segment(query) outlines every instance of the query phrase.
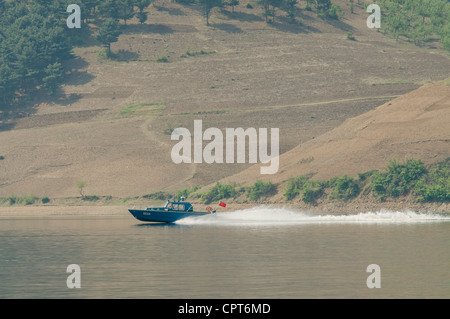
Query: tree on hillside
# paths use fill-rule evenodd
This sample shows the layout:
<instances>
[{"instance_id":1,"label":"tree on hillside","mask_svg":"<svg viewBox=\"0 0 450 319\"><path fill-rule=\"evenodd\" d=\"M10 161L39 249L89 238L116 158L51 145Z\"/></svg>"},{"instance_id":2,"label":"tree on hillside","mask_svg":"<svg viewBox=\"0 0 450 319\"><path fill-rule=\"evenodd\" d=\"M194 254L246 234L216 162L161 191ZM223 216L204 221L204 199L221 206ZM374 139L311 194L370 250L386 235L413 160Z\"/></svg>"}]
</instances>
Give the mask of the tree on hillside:
<instances>
[{"instance_id":1,"label":"tree on hillside","mask_svg":"<svg viewBox=\"0 0 450 319\"><path fill-rule=\"evenodd\" d=\"M143 24L147 21L148 17L148 13L143 11L141 11L136 14L136 15L140 23Z\"/></svg>"},{"instance_id":2,"label":"tree on hillside","mask_svg":"<svg viewBox=\"0 0 450 319\"><path fill-rule=\"evenodd\" d=\"M111 50L111 43L116 42L117 42L118 38L121 33L121 31L118 23L116 19L111 18L107 18L101 25L99 29L99 31L97 35L97 40L101 42L107 49L107 53L109 57Z\"/></svg>"},{"instance_id":3,"label":"tree on hillside","mask_svg":"<svg viewBox=\"0 0 450 319\"><path fill-rule=\"evenodd\" d=\"M136 15L140 23L142 24L146 22L148 17L148 13L143 11L154 1L152 0L136 0L135 3L135 4L138 8L139 12Z\"/></svg>"},{"instance_id":4,"label":"tree on hillside","mask_svg":"<svg viewBox=\"0 0 450 319\"><path fill-rule=\"evenodd\" d=\"M55 63L48 65L44 70L46 75L43 79L43 87L47 89L48 90L50 95L54 95L55 92L59 85L62 81L64 77L64 70L60 62L55 62Z\"/></svg>"},{"instance_id":5,"label":"tree on hillside","mask_svg":"<svg viewBox=\"0 0 450 319\"><path fill-rule=\"evenodd\" d=\"M439 32L441 38L441 42L442 44L445 49L450 51L450 23L447 24L447 25L442 28Z\"/></svg>"},{"instance_id":6,"label":"tree on hillside","mask_svg":"<svg viewBox=\"0 0 450 319\"><path fill-rule=\"evenodd\" d=\"M0 15L6 8L6 4L5 0L0 0Z\"/></svg>"},{"instance_id":7,"label":"tree on hillside","mask_svg":"<svg viewBox=\"0 0 450 319\"><path fill-rule=\"evenodd\" d=\"M144 11L154 0L135 0L135 4L138 8L140 12Z\"/></svg>"},{"instance_id":8,"label":"tree on hillside","mask_svg":"<svg viewBox=\"0 0 450 319\"><path fill-rule=\"evenodd\" d=\"M400 5L393 2L387 2L384 6L384 11L385 17L383 20L384 30L394 35L397 40L402 35L406 35L406 31L409 23L405 15L401 14L401 9Z\"/></svg>"},{"instance_id":9,"label":"tree on hillside","mask_svg":"<svg viewBox=\"0 0 450 319\"><path fill-rule=\"evenodd\" d=\"M286 10L287 6L286 7L287 0L257 0L257 2L263 9L266 23L273 22L275 22L276 14L276 10L279 9ZM269 20L269 17L272 17L272 20Z\"/></svg>"},{"instance_id":10,"label":"tree on hillside","mask_svg":"<svg viewBox=\"0 0 450 319\"><path fill-rule=\"evenodd\" d=\"M85 8L93 14L95 14L97 6L103 1L100 0L81 0L81 2L85 7Z\"/></svg>"},{"instance_id":11,"label":"tree on hillside","mask_svg":"<svg viewBox=\"0 0 450 319\"><path fill-rule=\"evenodd\" d=\"M285 7L285 0L271 0L272 11L271 12L272 18L272 22L275 22L276 12L277 9L284 9Z\"/></svg>"},{"instance_id":12,"label":"tree on hillside","mask_svg":"<svg viewBox=\"0 0 450 319\"><path fill-rule=\"evenodd\" d=\"M332 6L331 1L332 0L316 0L316 8L318 12L324 13L328 11L331 7Z\"/></svg>"},{"instance_id":13,"label":"tree on hillside","mask_svg":"<svg viewBox=\"0 0 450 319\"><path fill-rule=\"evenodd\" d=\"M429 39L431 35L439 35L440 41L445 49L450 49L448 44L450 35L448 31L450 28L450 1L446 0L410 0L406 1L392 0L383 0L382 6L383 20L383 27L384 31L390 33L398 40L400 36L404 36L418 45Z\"/></svg>"},{"instance_id":14,"label":"tree on hillside","mask_svg":"<svg viewBox=\"0 0 450 319\"><path fill-rule=\"evenodd\" d=\"M265 22L268 23L268 18L270 15L270 1L272 0L257 0L257 4L259 5L263 8L264 12Z\"/></svg>"},{"instance_id":15,"label":"tree on hillside","mask_svg":"<svg viewBox=\"0 0 450 319\"><path fill-rule=\"evenodd\" d=\"M210 14L212 9L216 7L223 7L224 3L223 0L200 0L202 4L203 8L204 15L206 19L206 25L210 26L209 25L209 20Z\"/></svg>"},{"instance_id":16,"label":"tree on hillside","mask_svg":"<svg viewBox=\"0 0 450 319\"><path fill-rule=\"evenodd\" d=\"M59 10L60 5L55 1L35 1L28 3L4 2L0 13L0 103L5 106L14 104L19 105L20 100L39 88L47 87L52 93L62 81L52 82L50 75L56 75L55 70L51 70L50 65L56 66L71 58L72 44L64 21L59 18L62 14Z\"/></svg>"},{"instance_id":17,"label":"tree on hillside","mask_svg":"<svg viewBox=\"0 0 450 319\"><path fill-rule=\"evenodd\" d=\"M295 9L298 2L297 0L285 0L285 4L284 4L287 15L292 23L295 21Z\"/></svg>"},{"instance_id":18,"label":"tree on hillside","mask_svg":"<svg viewBox=\"0 0 450 319\"><path fill-rule=\"evenodd\" d=\"M81 195L83 199L85 195L84 192L85 191L83 191L86 186L86 182L84 181L79 181L75 184L77 184L77 188L79 189L80 195Z\"/></svg>"},{"instance_id":19,"label":"tree on hillside","mask_svg":"<svg viewBox=\"0 0 450 319\"><path fill-rule=\"evenodd\" d=\"M226 6L231 6L232 8L232 13L234 13L234 7L240 4L239 0L226 0L225 3Z\"/></svg>"},{"instance_id":20,"label":"tree on hillside","mask_svg":"<svg viewBox=\"0 0 450 319\"><path fill-rule=\"evenodd\" d=\"M102 0L98 8L99 12L100 15L106 18L118 19L122 18L121 17L120 9L121 9L119 0Z\"/></svg>"},{"instance_id":21,"label":"tree on hillside","mask_svg":"<svg viewBox=\"0 0 450 319\"><path fill-rule=\"evenodd\" d=\"M306 4L305 6L305 10L310 11L312 10L312 5L314 5L316 0L305 0Z\"/></svg>"},{"instance_id":22,"label":"tree on hillside","mask_svg":"<svg viewBox=\"0 0 450 319\"><path fill-rule=\"evenodd\" d=\"M129 20L133 18L135 14L134 9L135 4L135 0L120 0L119 3L120 7L119 12L119 17L124 20L124 24L126 25L127 20Z\"/></svg>"}]
</instances>

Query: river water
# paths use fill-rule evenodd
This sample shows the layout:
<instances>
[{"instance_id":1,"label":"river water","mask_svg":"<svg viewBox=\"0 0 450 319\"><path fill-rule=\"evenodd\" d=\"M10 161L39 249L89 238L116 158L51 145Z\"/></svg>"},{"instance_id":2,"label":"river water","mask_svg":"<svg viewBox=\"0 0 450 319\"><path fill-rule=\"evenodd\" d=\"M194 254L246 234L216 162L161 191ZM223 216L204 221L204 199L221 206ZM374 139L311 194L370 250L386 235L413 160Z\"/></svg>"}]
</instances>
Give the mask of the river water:
<instances>
[{"instance_id":1,"label":"river water","mask_svg":"<svg viewBox=\"0 0 450 319\"><path fill-rule=\"evenodd\" d=\"M61 215L27 218L14 217L0 218L0 298L275 298L450 298L450 217L443 215L426 215L410 212L394 212L384 211L354 215L321 216L280 208L256 207L251 209L184 219L174 224L144 224L130 216L101 216ZM79 265L79 288L68 289L67 278L72 274L67 272L67 267L72 264ZM376 281L381 288L368 288L367 279L373 273L367 271L367 267L374 264L379 266Z\"/></svg>"}]
</instances>

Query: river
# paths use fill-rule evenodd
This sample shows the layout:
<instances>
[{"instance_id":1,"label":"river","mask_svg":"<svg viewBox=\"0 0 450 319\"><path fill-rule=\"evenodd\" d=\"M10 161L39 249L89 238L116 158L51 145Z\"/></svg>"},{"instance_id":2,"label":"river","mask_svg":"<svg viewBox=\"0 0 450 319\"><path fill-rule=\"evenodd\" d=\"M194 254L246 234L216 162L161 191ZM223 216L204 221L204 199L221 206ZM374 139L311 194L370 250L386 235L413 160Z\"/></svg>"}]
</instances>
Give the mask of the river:
<instances>
[{"instance_id":1,"label":"river","mask_svg":"<svg viewBox=\"0 0 450 319\"><path fill-rule=\"evenodd\" d=\"M59 215L38 217L0 217L0 298L249 298L297 299L310 298L450 298L450 216L386 211L353 215L328 215L322 216L281 208L256 207L251 209L184 219L174 224L143 224L130 215L112 216ZM67 278L73 273L67 271L67 267L74 264L80 267L77 278L80 288L68 288ZM368 277L375 273L367 270L369 265L377 265L376 278L379 288L368 288Z\"/></svg>"}]
</instances>

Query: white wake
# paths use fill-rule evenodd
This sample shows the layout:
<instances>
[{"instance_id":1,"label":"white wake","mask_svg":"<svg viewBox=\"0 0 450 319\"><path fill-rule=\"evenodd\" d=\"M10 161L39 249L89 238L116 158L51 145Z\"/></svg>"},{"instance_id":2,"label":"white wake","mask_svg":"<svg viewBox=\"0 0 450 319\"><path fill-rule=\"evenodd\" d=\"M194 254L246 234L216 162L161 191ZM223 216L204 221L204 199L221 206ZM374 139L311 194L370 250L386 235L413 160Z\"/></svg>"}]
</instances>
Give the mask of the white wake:
<instances>
[{"instance_id":1,"label":"white wake","mask_svg":"<svg viewBox=\"0 0 450 319\"><path fill-rule=\"evenodd\" d=\"M423 213L419 213L411 211L396 211L382 210L375 212L364 212L357 214L325 215L319 215L302 211L293 210L293 209L260 206L247 209L239 210L231 212L224 212L195 217L187 217L176 222L176 224L183 225L206 225L265 226L308 224L331 223L412 223L435 222L450 221L450 215Z\"/></svg>"}]
</instances>

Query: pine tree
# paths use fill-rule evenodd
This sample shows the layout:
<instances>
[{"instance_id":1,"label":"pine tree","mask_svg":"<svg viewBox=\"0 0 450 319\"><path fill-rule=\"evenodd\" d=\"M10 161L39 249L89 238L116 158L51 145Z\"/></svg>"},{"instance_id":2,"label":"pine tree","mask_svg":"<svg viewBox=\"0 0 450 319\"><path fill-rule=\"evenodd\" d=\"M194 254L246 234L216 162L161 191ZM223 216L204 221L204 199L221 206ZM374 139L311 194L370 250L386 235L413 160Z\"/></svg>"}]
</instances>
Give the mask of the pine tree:
<instances>
[{"instance_id":1,"label":"pine tree","mask_svg":"<svg viewBox=\"0 0 450 319\"><path fill-rule=\"evenodd\" d=\"M147 21L148 17L148 14L149 13L141 11L143 12L138 12L136 15L140 23L143 24Z\"/></svg>"},{"instance_id":2,"label":"pine tree","mask_svg":"<svg viewBox=\"0 0 450 319\"><path fill-rule=\"evenodd\" d=\"M331 7L331 0L317 0L316 4L316 8L318 12L322 13L326 13Z\"/></svg>"},{"instance_id":3,"label":"pine tree","mask_svg":"<svg viewBox=\"0 0 450 319\"><path fill-rule=\"evenodd\" d=\"M234 7L240 4L239 0L227 0L226 3L227 6L231 6L232 8L232 13L234 13Z\"/></svg>"},{"instance_id":4,"label":"pine tree","mask_svg":"<svg viewBox=\"0 0 450 319\"><path fill-rule=\"evenodd\" d=\"M121 10L120 4L118 0L103 0L99 6L99 11L100 15L106 18L119 19L121 18L120 8Z\"/></svg>"},{"instance_id":5,"label":"pine tree","mask_svg":"<svg viewBox=\"0 0 450 319\"><path fill-rule=\"evenodd\" d=\"M118 23L116 19L111 18L107 18L102 24L99 29L99 33L97 35L97 40L101 42L108 50L108 52L107 50L108 56L111 52L111 43L116 42L117 42L118 38L121 33L121 31Z\"/></svg>"},{"instance_id":6,"label":"pine tree","mask_svg":"<svg viewBox=\"0 0 450 319\"><path fill-rule=\"evenodd\" d=\"M298 2L296 1L298 0L285 0L285 10L291 22L291 23L295 22L295 9Z\"/></svg>"},{"instance_id":7,"label":"pine tree","mask_svg":"<svg viewBox=\"0 0 450 319\"><path fill-rule=\"evenodd\" d=\"M134 4L138 7L139 11L136 15L140 23L142 24L146 22L148 18L148 13L143 11L154 1L152 0L136 0Z\"/></svg>"},{"instance_id":8,"label":"pine tree","mask_svg":"<svg viewBox=\"0 0 450 319\"><path fill-rule=\"evenodd\" d=\"M216 7L223 7L224 3L223 0L200 0L202 4L205 18L206 18L206 25L210 26L209 25L209 20L210 14L212 9Z\"/></svg>"},{"instance_id":9,"label":"pine tree","mask_svg":"<svg viewBox=\"0 0 450 319\"><path fill-rule=\"evenodd\" d=\"M56 63L48 65L44 70L46 75L43 79L43 87L47 89L48 90L50 95L54 95L55 92L59 85L62 81L64 76L64 70L61 64L62 63L57 62Z\"/></svg>"},{"instance_id":10,"label":"pine tree","mask_svg":"<svg viewBox=\"0 0 450 319\"><path fill-rule=\"evenodd\" d=\"M135 1L133 0L120 0L119 3L120 8L119 10L119 14L120 18L124 20L124 24L126 25L127 20L129 20L133 18L135 14L134 9Z\"/></svg>"}]
</instances>

